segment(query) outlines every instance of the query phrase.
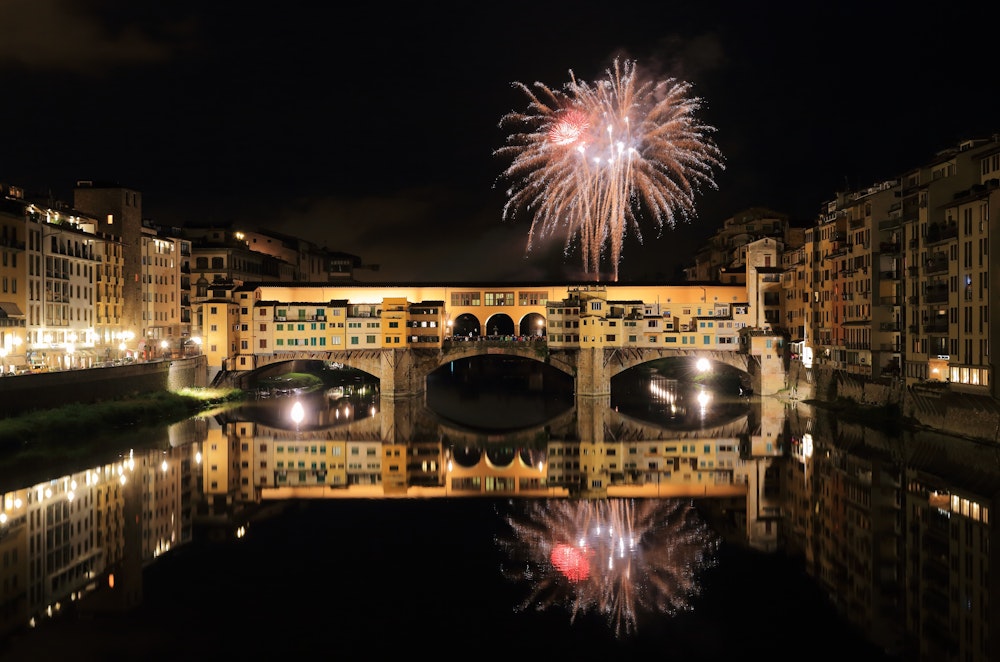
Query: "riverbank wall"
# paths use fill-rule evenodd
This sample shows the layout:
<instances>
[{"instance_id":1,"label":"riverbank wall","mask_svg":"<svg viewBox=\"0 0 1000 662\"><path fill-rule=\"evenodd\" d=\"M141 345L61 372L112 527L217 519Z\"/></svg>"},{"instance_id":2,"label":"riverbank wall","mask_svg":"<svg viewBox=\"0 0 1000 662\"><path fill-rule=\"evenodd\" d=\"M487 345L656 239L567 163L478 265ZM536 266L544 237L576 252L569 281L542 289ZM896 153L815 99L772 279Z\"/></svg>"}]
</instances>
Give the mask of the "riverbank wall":
<instances>
[{"instance_id":1,"label":"riverbank wall","mask_svg":"<svg viewBox=\"0 0 1000 662\"><path fill-rule=\"evenodd\" d=\"M935 430L945 434L984 441L1000 443L1000 402L990 396L981 393L961 391L958 386L943 382L929 382L907 386L897 380L875 381L818 366L811 368L811 398L828 402L848 400L867 407L898 407L902 423Z\"/></svg>"},{"instance_id":2,"label":"riverbank wall","mask_svg":"<svg viewBox=\"0 0 1000 662\"><path fill-rule=\"evenodd\" d=\"M94 403L154 392L207 386L207 358L202 355L190 357L117 366L2 377L0 381L0 416L11 416L39 409L47 409L73 403Z\"/></svg>"}]
</instances>

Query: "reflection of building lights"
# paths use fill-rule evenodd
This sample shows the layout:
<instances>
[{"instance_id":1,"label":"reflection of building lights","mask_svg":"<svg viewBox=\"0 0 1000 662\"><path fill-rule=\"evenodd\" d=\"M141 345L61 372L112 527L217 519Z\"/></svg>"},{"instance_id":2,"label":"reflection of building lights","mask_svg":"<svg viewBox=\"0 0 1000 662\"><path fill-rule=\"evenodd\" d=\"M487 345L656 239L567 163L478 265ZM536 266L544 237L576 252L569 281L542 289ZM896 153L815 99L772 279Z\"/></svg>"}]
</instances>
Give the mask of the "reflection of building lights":
<instances>
[{"instance_id":1,"label":"reflection of building lights","mask_svg":"<svg viewBox=\"0 0 1000 662\"><path fill-rule=\"evenodd\" d=\"M291 417L297 428L304 418L304 409L300 401L296 401L293 406L291 412Z\"/></svg>"},{"instance_id":2,"label":"reflection of building lights","mask_svg":"<svg viewBox=\"0 0 1000 662\"><path fill-rule=\"evenodd\" d=\"M805 433L802 437L802 452L804 457L808 458L813 455L813 439L810 433Z\"/></svg>"}]
</instances>

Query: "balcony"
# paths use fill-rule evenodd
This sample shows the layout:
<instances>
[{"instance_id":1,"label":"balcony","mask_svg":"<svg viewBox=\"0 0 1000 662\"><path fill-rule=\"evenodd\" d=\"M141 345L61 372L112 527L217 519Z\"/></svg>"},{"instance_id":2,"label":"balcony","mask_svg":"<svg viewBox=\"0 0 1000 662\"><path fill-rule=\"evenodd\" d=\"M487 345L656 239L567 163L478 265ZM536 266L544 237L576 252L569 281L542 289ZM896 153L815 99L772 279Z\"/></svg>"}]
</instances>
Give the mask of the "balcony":
<instances>
[{"instance_id":1,"label":"balcony","mask_svg":"<svg viewBox=\"0 0 1000 662\"><path fill-rule=\"evenodd\" d=\"M947 333L949 326L947 319L939 319L923 323L923 332L927 334L934 333Z\"/></svg>"},{"instance_id":2,"label":"balcony","mask_svg":"<svg viewBox=\"0 0 1000 662\"><path fill-rule=\"evenodd\" d=\"M949 300L948 284L941 284L939 285L931 285L927 287L924 296L924 303L943 303Z\"/></svg>"},{"instance_id":3,"label":"balcony","mask_svg":"<svg viewBox=\"0 0 1000 662\"><path fill-rule=\"evenodd\" d=\"M946 355L950 354L949 347L949 341L948 337L939 336L937 337L928 338L928 353L932 355Z\"/></svg>"},{"instance_id":4,"label":"balcony","mask_svg":"<svg viewBox=\"0 0 1000 662\"><path fill-rule=\"evenodd\" d=\"M883 280L899 280L900 276L899 272L895 270L885 271L881 272L881 276Z\"/></svg>"},{"instance_id":5,"label":"balcony","mask_svg":"<svg viewBox=\"0 0 1000 662\"><path fill-rule=\"evenodd\" d=\"M947 254L939 252L937 252L927 259L925 266L925 273L928 274L947 272L949 267L949 260Z\"/></svg>"},{"instance_id":6,"label":"balcony","mask_svg":"<svg viewBox=\"0 0 1000 662\"><path fill-rule=\"evenodd\" d=\"M900 244L897 242L881 242L879 246L881 254L885 255L900 254Z\"/></svg>"},{"instance_id":7,"label":"balcony","mask_svg":"<svg viewBox=\"0 0 1000 662\"><path fill-rule=\"evenodd\" d=\"M945 223L933 223L928 226L925 238L925 243L929 245L951 239L956 238L958 233L956 221Z\"/></svg>"}]
</instances>

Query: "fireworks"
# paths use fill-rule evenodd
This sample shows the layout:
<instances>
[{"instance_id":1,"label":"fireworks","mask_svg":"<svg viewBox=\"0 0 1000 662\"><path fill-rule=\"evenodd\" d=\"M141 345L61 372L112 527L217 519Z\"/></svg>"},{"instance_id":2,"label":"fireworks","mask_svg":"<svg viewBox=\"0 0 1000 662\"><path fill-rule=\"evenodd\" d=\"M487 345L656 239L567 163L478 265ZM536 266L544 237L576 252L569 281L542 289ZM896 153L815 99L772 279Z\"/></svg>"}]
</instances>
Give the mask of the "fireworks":
<instances>
[{"instance_id":1,"label":"fireworks","mask_svg":"<svg viewBox=\"0 0 1000 662\"><path fill-rule=\"evenodd\" d=\"M699 594L698 573L714 564L719 540L687 500L625 500L581 501L565 499L526 502L523 512L507 517L513 537L497 540L509 557L502 570L508 580L530 584L528 596L518 607L519 611L533 607L540 611L559 604L569 610L571 622L584 613L598 613L619 638L636 633L639 614L645 612L671 615L690 608L690 599Z\"/></svg>"},{"instance_id":2,"label":"fireworks","mask_svg":"<svg viewBox=\"0 0 1000 662\"><path fill-rule=\"evenodd\" d=\"M501 128L513 130L496 155L513 160L501 175L516 184L508 190L502 217L509 221L521 208L533 213L527 248L530 253L535 240L566 230L565 254L570 254L574 239L579 241L584 270L589 277L599 278L603 253L608 250L613 281L617 281L623 243L630 227L641 244L640 217L650 214L658 230L694 216L694 198L703 186L716 187L712 169L724 169L721 153L708 136L715 130L694 118L702 100L687 96L691 85L674 79L645 83L638 81L634 61L615 62L606 79L593 84L572 78L560 91L535 82L537 93L524 83L514 83L530 98L526 111L506 114L500 121Z\"/></svg>"}]
</instances>

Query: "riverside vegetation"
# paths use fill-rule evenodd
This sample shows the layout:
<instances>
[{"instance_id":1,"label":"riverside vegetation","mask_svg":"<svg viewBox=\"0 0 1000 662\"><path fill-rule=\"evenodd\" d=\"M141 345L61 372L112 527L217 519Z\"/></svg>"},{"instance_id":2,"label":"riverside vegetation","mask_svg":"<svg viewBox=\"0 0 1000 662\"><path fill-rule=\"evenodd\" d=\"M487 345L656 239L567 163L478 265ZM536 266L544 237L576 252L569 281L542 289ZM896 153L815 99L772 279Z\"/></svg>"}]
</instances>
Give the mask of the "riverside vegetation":
<instances>
[{"instance_id":1,"label":"riverside vegetation","mask_svg":"<svg viewBox=\"0 0 1000 662\"><path fill-rule=\"evenodd\" d=\"M34 410L0 420L0 482L6 476L73 463L82 458L90 458L105 454L111 456L135 446L141 430L180 422L198 414L209 415L231 406L237 406L252 397L249 392L235 388L199 388L192 387L173 391L160 391L113 400L87 404L71 403L52 408ZM295 389L300 392L321 388L330 378L324 379L308 373L289 373L258 382L260 388Z\"/></svg>"},{"instance_id":2,"label":"riverside vegetation","mask_svg":"<svg viewBox=\"0 0 1000 662\"><path fill-rule=\"evenodd\" d=\"M24 468L56 465L106 452L120 451L124 446L135 445L136 431L146 427L175 423L197 414L243 401L245 397L243 390L231 388L187 388L176 391L155 392L121 399L88 404L73 403L49 409L32 410L0 421L0 469L13 467Z\"/></svg>"}]
</instances>

